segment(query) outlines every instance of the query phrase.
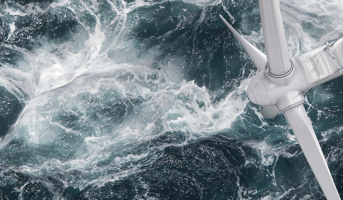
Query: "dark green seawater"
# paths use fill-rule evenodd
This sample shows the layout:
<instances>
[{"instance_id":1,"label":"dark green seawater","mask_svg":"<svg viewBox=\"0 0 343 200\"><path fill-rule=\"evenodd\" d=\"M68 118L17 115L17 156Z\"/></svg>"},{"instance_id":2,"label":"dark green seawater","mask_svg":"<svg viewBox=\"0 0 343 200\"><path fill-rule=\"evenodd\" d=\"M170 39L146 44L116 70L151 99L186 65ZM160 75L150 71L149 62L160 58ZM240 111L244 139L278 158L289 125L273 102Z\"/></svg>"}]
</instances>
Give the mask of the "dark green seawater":
<instances>
[{"instance_id":1,"label":"dark green seawater","mask_svg":"<svg viewBox=\"0 0 343 200\"><path fill-rule=\"evenodd\" d=\"M260 107L249 102L246 91L252 76L256 73L256 69L244 50L218 17L222 14L246 39L264 51L258 4L257 0L123 0L0 0L0 199L215 199L325 199L285 118L281 114L273 120L264 120L260 113ZM343 2L339 0L308 0L304 1L282 0L281 7L290 55L294 57L333 40L343 33ZM307 92L305 105L341 196L343 192L343 80L339 78Z\"/></svg>"}]
</instances>

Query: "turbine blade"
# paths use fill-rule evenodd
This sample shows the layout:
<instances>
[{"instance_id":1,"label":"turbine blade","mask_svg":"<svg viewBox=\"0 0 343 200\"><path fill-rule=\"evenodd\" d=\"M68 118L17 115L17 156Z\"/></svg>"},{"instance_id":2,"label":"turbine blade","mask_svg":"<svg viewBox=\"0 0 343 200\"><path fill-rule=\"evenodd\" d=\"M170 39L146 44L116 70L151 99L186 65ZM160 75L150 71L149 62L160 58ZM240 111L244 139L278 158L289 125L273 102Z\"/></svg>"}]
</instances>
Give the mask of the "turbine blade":
<instances>
[{"instance_id":1,"label":"turbine blade","mask_svg":"<svg viewBox=\"0 0 343 200\"><path fill-rule=\"evenodd\" d=\"M320 47L304 54L300 56L295 59L296 65L301 67L307 82L309 88L312 88L338 77L342 75L343 65L343 38L335 41L326 45Z\"/></svg>"},{"instance_id":2,"label":"turbine blade","mask_svg":"<svg viewBox=\"0 0 343 200\"><path fill-rule=\"evenodd\" d=\"M264 40L268 63L270 68L270 73L277 75L282 75L287 73L291 68L291 63L289 58L287 46L284 29L279 4L279 0L259 0L260 13Z\"/></svg>"},{"instance_id":3,"label":"turbine blade","mask_svg":"<svg viewBox=\"0 0 343 200\"><path fill-rule=\"evenodd\" d=\"M268 119L272 119L276 117L280 112L278 108L276 107L278 106L264 106L263 108L262 106L261 112L264 118Z\"/></svg>"},{"instance_id":4,"label":"turbine blade","mask_svg":"<svg viewBox=\"0 0 343 200\"><path fill-rule=\"evenodd\" d=\"M283 111L293 131L304 154L315 176L319 183L321 188L325 195L328 200L339 200L340 198L332 178L324 156L310 121L305 110L303 105L302 105Z\"/></svg>"},{"instance_id":5,"label":"turbine blade","mask_svg":"<svg viewBox=\"0 0 343 200\"><path fill-rule=\"evenodd\" d=\"M243 46L252 60L254 64L255 64L259 71L261 71L265 69L267 63L267 59L265 54L264 54L260 51L254 46L244 39L221 15L219 15L222 20L227 26L234 35L240 42Z\"/></svg>"}]
</instances>

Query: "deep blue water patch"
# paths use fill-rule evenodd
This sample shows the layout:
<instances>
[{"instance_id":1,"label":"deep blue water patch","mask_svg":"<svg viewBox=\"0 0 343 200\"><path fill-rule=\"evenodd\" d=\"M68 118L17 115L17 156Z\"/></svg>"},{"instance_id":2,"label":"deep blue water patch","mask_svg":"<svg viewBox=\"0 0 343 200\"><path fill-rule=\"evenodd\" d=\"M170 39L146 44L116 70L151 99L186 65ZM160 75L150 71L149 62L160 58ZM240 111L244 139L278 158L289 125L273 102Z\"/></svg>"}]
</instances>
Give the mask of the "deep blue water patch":
<instances>
[{"instance_id":1,"label":"deep blue water patch","mask_svg":"<svg viewBox=\"0 0 343 200\"><path fill-rule=\"evenodd\" d=\"M22 103L12 94L2 87L0 87L0 100L1 104L0 111L0 138L5 136L8 132L10 129L11 125L13 125L22 111L23 107Z\"/></svg>"}]
</instances>

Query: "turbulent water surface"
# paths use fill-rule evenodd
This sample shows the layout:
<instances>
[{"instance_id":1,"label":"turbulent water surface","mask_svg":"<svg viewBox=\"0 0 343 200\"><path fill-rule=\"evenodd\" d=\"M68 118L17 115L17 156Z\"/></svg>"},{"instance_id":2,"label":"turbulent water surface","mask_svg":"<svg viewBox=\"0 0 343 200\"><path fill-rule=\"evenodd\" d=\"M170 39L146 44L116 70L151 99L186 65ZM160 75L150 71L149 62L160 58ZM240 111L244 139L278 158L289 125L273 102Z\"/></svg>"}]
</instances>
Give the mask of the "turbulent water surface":
<instances>
[{"instance_id":1,"label":"turbulent water surface","mask_svg":"<svg viewBox=\"0 0 343 200\"><path fill-rule=\"evenodd\" d=\"M245 91L256 70L244 50L218 17L220 13L249 41L264 51L258 4L255 0L47 0L0 0L0 199L274 199L325 199L285 118L281 114L275 120L266 120L262 118L259 107L249 102ZM343 32L343 0L281 0L281 7L290 55L294 57L338 38ZM341 197L343 192L343 80L339 78L307 92L306 106Z\"/></svg>"}]
</instances>

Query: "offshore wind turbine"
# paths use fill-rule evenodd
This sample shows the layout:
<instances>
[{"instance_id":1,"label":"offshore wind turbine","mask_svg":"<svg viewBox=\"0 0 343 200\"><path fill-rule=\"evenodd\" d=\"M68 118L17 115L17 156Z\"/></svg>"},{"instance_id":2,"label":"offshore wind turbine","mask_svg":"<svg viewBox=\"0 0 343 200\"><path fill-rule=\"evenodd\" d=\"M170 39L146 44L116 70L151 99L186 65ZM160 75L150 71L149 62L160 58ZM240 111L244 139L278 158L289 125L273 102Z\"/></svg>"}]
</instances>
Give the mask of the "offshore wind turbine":
<instances>
[{"instance_id":1,"label":"offshore wind turbine","mask_svg":"<svg viewBox=\"0 0 343 200\"><path fill-rule=\"evenodd\" d=\"M309 89L331 80L342 75L343 69L343 39L339 39L335 41L304 54L294 59L289 58L284 30L279 4L279 0L259 0L260 12L266 55L248 42L220 15L220 17L244 47L258 69L258 73L253 78L248 88L247 93L250 101L263 107L261 111L265 118L273 118L281 112L285 115L310 166L324 194L328 200L339 200L340 197L334 183L324 156L308 116L303 105L304 101L304 95Z\"/></svg>"}]
</instances>

